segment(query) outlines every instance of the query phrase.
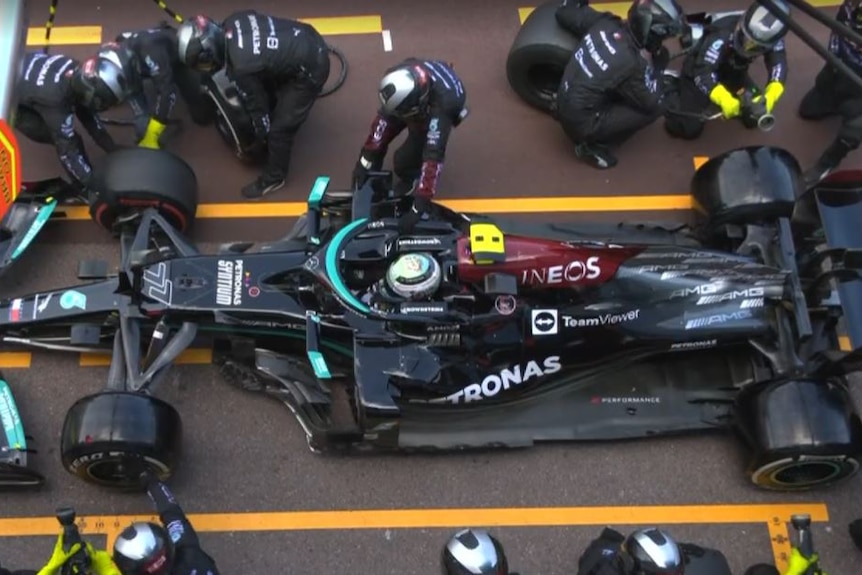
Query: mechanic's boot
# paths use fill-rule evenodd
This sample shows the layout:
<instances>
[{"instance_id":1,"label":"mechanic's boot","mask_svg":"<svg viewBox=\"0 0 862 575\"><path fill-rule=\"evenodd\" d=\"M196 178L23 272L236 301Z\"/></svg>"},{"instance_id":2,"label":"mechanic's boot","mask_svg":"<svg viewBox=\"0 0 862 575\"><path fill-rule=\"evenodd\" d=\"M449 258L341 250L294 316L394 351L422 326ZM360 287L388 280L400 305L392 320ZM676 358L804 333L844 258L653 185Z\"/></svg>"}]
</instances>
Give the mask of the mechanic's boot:
<instances>
[{"instance_id":1,"label":"mechanic's boot","mask_svg":"<svg viewBox=\"0 0 862 575\"><path fill-rule=\"evenodd\" d=\"M860 143L839 137L827 148L814 165L803 175L806 189L810 189L826 177L837 168L849 152L857 148Z\"/></svg>"},{"instance_id":2,"label":"mechanic's boot","mask_svg":"<svg viewBox=\"0 0 862 575\"><path fill-rule=\"evenodd\" d=\"M270 193L279 189L284 186L286 180L284 176L276 175L264 174L253 182L242 188L242 194L246 199L253 200L257 200Z\"/></svg>"},{"instance_id":3,"label":"mechanic's boot","mask_svg":"<svg viewBox=\"0 0 862 575\"><path fill-rule=\"evenodd\" d=\"M606 146L593 143L582 143L576 144L575 150L577 157L586 163L598 169L608 169L614 167L617 163L617 159Z\"/></svg>"}]
</instances>

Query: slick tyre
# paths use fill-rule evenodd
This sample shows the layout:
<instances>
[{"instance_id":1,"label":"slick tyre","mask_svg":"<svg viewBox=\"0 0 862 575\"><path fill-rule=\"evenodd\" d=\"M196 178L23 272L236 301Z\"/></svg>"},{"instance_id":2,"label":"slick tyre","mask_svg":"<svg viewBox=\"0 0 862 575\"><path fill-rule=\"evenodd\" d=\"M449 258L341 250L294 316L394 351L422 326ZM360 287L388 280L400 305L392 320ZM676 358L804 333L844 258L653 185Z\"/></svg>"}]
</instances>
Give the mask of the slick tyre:
<instances>
[{"instance_id":1,"label":"slick tyre","mask_svg":"<svg viewBox=\"0 0 862 575\"><path fill-rule=\"evenodd\" d=\"M840 380L790 379L754 386L741 392L735 408L736 425L749 449L748 473L751 481L760 488L781 491L802 491L834 485L851 477L858 472L862 453L862 423L854 407L846 383Z\"/></svg>"},{"instance_id":2,"label":"slick tyre","mask_svg":"<svg viewBox=\"0 0 862 575\"><path fill-rule=\"evenodd\" d=\"M257 143L251 118L245 110L236 87L228 78L222 70L206 78L204 85L204 90L212 101L215 108L215 127L221 138L233 152L236 157L245 163L255 165L261 163L266 157L266 146Z\"/></svg>"},{"instance_id":3,"label":"slick tyre","mask_svg":"<svg viewBox=\"0 0 862 575\"><path fill-rule=\"evenodd\" d=\"M556 94L566 66L577 44L576 38L557 24L555 14L560 2L554 0L537 7L525 21L515 39L508 55L506 65L507 79L514 92L529 105L544 112L551 113L555 108Z\"/></svg>"},{"instance_id":4,"label":"slick tyre","mask_svg":"<svg viewBox=\"0 0 862 575\"><path fill-rule=\"evenodd\" d=\"M153 207L175 228L182 233L188 231L193 224L198 204L198 183L194 171L184 160L167 151L136 147L117 150L107 155L94 167L90 198L90 214L94 221L105 229L113 231L118 220Z\"/></svg>"},{"instance_id":5,"label":"slick tyre","mask_svg":"<svg viewBox=\"0 0 862 575\"><path fill-rule=\"evenodd\" d=\"M135 489L139 487L137 478L130 476L127 463L131 458L142 459L163 481L172 476L180 458L182 438L182 423L179 414L172 406L160 399L137 393L109 391L85 397L77 401L68 411L63 426L61 442L61 456L64 469L91 484L121 489Z\"/></svg>"}]
</instances>

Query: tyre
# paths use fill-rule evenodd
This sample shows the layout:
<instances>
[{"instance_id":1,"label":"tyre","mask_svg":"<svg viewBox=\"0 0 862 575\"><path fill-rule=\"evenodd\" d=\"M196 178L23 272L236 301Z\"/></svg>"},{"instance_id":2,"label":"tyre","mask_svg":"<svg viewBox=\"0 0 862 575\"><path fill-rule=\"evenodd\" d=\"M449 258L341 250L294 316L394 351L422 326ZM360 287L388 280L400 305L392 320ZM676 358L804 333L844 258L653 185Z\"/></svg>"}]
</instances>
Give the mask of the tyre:
<instances>
[{"instance_id":1,"label":"tyre","mask_svg":"<svg viewBox=\"0 0 862 575\"><path fill-rule=\"evenodd\" d=\"M829 486L843 481L856 474L859 469L862 452L862 423L854 407L846 383L840 380L827 380L794 379L773 382L741 391L735 410L736 424L750 452L749 475L751 482L763 489L786 491L800 491Z\"/></svg>"},{"instance_id":2,"label":"tyre","mask_svg":"<svg viewBox=\"0 0 862 575\"><path fill-rule=\"evenodd\" d=\"M506 65L507 79L514 92L528 104L538 109L549 113L553 110L557 92L564 70L577 44L577 39L557 24L555 13L560 3L555 0L544 4L536 8L525 21L515 39L508 55Z\"/></svg>"},{"instance_id":3,"label":"tyre","mask_svg":"<svg viewBox=\"0 0 862 575\"><path fill-rule=\"evenodd\" d=\"M709 235L722 232L725 226L757 224L792 217L797 197L805 191L799 162L785 149L766 146L752 146L729 151L711 159L696 171L691 182L691 192L698 208L698 226Z\"/></svg>"},{"instance_id":4,"label":"tyre","mask_svg":"<svg viewBox=\"0 0 862 575\"><path fill-rule=\"evenodd\" d=\"M137 480L126 472L126 463L132 458L142 458L160 478L167 479L172 475L180 459L182 438L182 423L178 412L169 404L159 399L138 393L109 391L81 398L69 409L64 422L61 441L61 456L64 469L89 483L106 487L137 489Z\"/></svg>"},{"instance_id":5,"label":"tyre","mask_svg":"<svg viewBox=\"0 0 862 575\"><path fill-rule=\"evenodd\" d=\"M135 147L118 150L107 155L94 167L90 211L91 216L96 223L108 230L113 230L118 219L147 208L155 208L177 231L186 232L193 224L198 204L198 185L195 173L184 160L167 151Z\"/></svg>"}]
</instances>

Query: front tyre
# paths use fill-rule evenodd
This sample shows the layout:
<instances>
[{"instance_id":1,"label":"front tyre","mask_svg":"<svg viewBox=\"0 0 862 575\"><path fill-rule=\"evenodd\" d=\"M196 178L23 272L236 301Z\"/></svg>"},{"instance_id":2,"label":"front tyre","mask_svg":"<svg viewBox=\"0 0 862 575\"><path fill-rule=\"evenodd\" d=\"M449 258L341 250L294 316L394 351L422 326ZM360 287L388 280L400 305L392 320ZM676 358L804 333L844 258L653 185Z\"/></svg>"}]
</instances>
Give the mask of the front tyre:
<instances>
[{"instance_id":1,"label":"front tyre","mask_svg":"<svg viewBox=\"0 0 862 575\"><path fill-rule=\"evenodd\" d=\"M64 469L89 483L105 487L124 489L138 489L139 485L136 477L129 473L128 462L132 459L142 459L160 479L165 480L172 476L180 458L182 438L182 423L178 412L169 404L159 399L139 393L108 391L85 397L77 401L68 411L63 426L61 441L61 456Z\"/></svg>"},{"instance_id":2,"label":"front tyre","mask_svg":"<svg viewBox=\"0 0 862 575\"><path fill-rule=\"evenodd\" d=\"M186 233L194 221L198 204L198 183L194 171L184 160L167 151L135 147L118 150L106 155L94 168L91 188L90 213L95 222L107 230L113 231L117 221L149 208L154 208L180 233Z\"/></svg>"},{"instance_id":3,"label":"front tyre","mask_svg":"<svg viewBox=\"0 0 862 575\"><path fill-rule=\"evenodd\" d=\"M835 484L851 477L858 472L860 465L859 459L853 456L846 455L823 456L799 454L799 455L783 457L779 455L763 456L753 462L750 480L760 488L777 491L803 491Z\"/></svg>"}]
</instances>

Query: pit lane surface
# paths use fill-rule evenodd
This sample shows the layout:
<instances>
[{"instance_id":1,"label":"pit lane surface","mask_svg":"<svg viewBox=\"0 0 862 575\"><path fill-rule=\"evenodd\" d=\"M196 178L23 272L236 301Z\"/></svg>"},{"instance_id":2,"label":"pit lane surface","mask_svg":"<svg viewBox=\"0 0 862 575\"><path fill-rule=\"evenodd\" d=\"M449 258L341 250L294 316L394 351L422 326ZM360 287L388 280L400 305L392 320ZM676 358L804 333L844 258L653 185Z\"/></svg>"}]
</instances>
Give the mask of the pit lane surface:
<instances>
[{"instance_id":1,"label":"pit lane surface","mask_svg":"<svg viewBox=\"0 0 862 575\"><path fill-rule=\"evenodd\" d=\"M788 508L688 508L683 506L807 503L816 520L814 537L829 573L852 573L859 557L846 536L846 522L862 512L858 502L859 478L834 490L796 495L762 493L749 487L742 473L742 461L733 438L690 438L607 444L547 446L520 452L434 456L334 458L311 455L293 418L283 405L227 387L209 365L179 366L162 393L184 417L186 454L173 486L188 512L202 514L336 511L325 516L267 515L202 517L203 539L225 573L316 573L348 565L355 572L421 573L435 570L439 549L454 526L478 523L529 526L495 528L507 546L513 568L524 573L573 573L579 553L602 525L665 523L678 538L724 549L735 573L782 550L781 530L767 527L771 516L789 514ZM694 156L713 156L733 146L766 142L786 147L806 165L834 135L835 122L811 125L796 119L793 111L821 65L814 53L792 37L790 78L773 133L746 133L735 123L712 123L701 141L682 143L667 139L659 123L635 137L621 152L619 168L601 173L579 165L560 129L551 120L521 104L505 84L505 58L527 2L446 0L422 5L367 2L255 2L246 5L279 15L315 18L375 16L379 19L329 21L331 32L364 32L326 36L349 57L350 72L343 90L319 102L299 137L289 184L265 203L243 204L238 189L256 174L237 163L212 130L188 126L172 149L186 158L198 173L203 203L202 218L194 236L198 241L265 240L284 233L303 200L318 174L331 175L333 187L345 187L375 107L375 87L382 69L413 54L452 60L466 83L471 116L453 135L440 193L466 209L488 209L476 200L491 200L496 211L529 211L532 206L568 219L688 218L687 209L654 212L655 205L686 208L685 196ZM37 437L35 466L48 476L48 486L39 493L3 497L0 518L0 535L29 535L0 538L0 562L9 567L37 566L50 554L52 522L19 518L50 516L57 505L73 504L83 516L149 514L145 498L102 492L68 476L60 467L57 446L64 412L79 396L101 389L108 369L77 357L38 352L18 368L4 367L29 433ZM116 259L114 244L89 221L52 224L2 286L4 296L73 283L78 258ZM101 26L102 40L163 18L153 2L77 2L60 5L55 26ZM52 150L23 141L25 180L54 176L59 168ZM212 15L226 16L235 6L217 0L209 3L177 2L168 6L186 16L206 5ZM465 510L442 518L421 509L504 509L482 516ZM84 57L92 45L61 45L51 50ZM31 2L31 26L38 26L47 15L47 6ZM377 517L347 512L366 509L420 511ZM686 2L686 10L716 9L705 2ZM66 44L94 31L72 30ZM88 522L88 530L112 531L112 521L101 527ZM743 2L722 2L721 9L745 7ZM391 51L385 51L383 30L390 31ZM540 204L527 198L537 196L557 199ZM206 363L206 352L189 360ZM859 166L853 155L844 166ZM336 529L368 525L375 529ZM119 140L132 141L117 128ZM589 511L556 509L600 507ZM827 35L812 23L822 41Z\"/></svg>"}]
</instances>

